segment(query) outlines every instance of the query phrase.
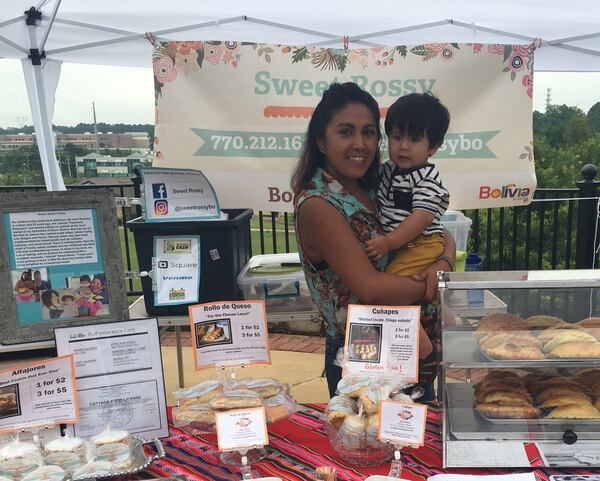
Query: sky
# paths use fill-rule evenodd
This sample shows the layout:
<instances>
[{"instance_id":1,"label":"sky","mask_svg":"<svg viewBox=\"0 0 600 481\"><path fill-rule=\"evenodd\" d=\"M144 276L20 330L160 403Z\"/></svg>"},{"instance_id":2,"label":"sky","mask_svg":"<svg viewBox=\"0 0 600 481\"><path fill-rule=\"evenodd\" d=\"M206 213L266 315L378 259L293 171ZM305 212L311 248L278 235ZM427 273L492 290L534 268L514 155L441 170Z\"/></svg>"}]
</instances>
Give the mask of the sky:
<instances>
[{"instance_id":1,"label":"sky","mask_svg":"<svg viewBox=\"0 0 600 481\"><path fill-rule=\"evenodd\" d=\"M75 125L80 122L92 123L92 102L95 103L97 121L109 123L139 123L152 124L154 120L154 99L152 69L141 68L73 64L64 63L62 67L56 98L54 121L55 125ZM586 114L591 106L600 101L600 73L556 73L540 72L535 74L533 105L534 110L545 111L547 89L551 87L551 103L580 107ZM32 124L31 116L20 62L15 60L0 59L0 127L16 127Z\"/></svg>"}]
</instances>

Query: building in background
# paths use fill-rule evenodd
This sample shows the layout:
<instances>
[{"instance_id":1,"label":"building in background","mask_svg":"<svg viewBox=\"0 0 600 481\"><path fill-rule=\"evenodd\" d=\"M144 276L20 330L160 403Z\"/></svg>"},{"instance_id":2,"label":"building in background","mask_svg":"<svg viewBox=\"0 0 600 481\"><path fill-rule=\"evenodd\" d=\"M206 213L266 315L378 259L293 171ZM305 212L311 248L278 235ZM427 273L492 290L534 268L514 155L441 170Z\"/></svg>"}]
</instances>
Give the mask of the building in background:
<instances>
[{"instance_id":1,"label":"building in background","mask_svg":"<svg viewBox=\"0 0 600 481\"><path fill-rule=\"evenodd\" d=\"M97 153L91 153L84 156L76 156L76 167L77 177L84 177L88 178L101 177L131 177L133 174L133 168L137 165L151 166L152 158L151 153L133 154L126 157L117 157L95 154Z\"/></svg>"},{"instance_id":2,"label":"building in background","mask_svg":"<svg viewBox=\"0 0 600 481\"><path fill-rule=\"evenodd\" d=\"M127 149L144 151L149 151L150 147L150 140L147 132L138 132L116 133L108 132L110 133L98 133L98 147L102 149ZM96 149L96 134L92 133L66 133L54 132L56 147L62 147L70 143L74 145L93 150ZM0 150L12 150L24 146L32 145L36 144L35 134L28 134L21 133L17 134L6 134L0 135Z\"/></svg>"}]
</instances>

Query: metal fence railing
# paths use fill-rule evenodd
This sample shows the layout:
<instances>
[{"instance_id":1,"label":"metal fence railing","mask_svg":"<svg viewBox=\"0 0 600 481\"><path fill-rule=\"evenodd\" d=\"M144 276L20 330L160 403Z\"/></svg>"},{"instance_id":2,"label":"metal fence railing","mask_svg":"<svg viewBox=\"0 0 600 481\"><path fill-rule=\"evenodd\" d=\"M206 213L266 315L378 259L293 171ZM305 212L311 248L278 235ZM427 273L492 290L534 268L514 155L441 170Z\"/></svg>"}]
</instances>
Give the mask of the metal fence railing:
<instances>
[{"instance_id":1,"label":"metal fence railing","mask_svg":"<svg viewBox=\"0 0 600 481\"><path fill-rule=\"evenodd\" d=\"M595 171L591 174L582 171L585 180L577 182L577 187L570 189L537 189L532 203L526 206L506 207L464 211L473 220L467 252L480 252L484 258L484 270L511 270L593 268L598 241L598 199L600 192L600 182L594 181ZM254 215L250 225L252 255L270 253L297 252L294 219L294 214L260 211ZM132 233L126 227L127 221L140 214L139 207L120 207L117 211L121 242L124 269L132 272L138 270L137 257ZM136 192L132 184L91 185L73 185L66 188L80 190L110 188L118 197L133 197ZM0 193L45 190L45 186L0 186ZM139 281L127 279L127 294L133 296L142 295Z\"/></svg>"}]
</instances>

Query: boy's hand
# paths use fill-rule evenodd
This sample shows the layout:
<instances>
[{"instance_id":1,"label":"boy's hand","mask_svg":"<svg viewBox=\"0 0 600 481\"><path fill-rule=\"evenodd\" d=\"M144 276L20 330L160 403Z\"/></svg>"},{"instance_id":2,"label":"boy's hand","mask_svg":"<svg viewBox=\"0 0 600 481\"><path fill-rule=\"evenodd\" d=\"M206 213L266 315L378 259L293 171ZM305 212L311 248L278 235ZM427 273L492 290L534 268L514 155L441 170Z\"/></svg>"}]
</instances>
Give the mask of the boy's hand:
<instances>
[{"instance_id":1,"label":"boy's hand","mask_svg":"<svg viewBox=\"0 0 600 481\"><path fill-rule=\"evenodd\" d=\"M380 235L371 240L367 241L366 254L373 260L378 260L387 254L390 250L390 246L386 236Z\"/></svg>"}]
</instances>

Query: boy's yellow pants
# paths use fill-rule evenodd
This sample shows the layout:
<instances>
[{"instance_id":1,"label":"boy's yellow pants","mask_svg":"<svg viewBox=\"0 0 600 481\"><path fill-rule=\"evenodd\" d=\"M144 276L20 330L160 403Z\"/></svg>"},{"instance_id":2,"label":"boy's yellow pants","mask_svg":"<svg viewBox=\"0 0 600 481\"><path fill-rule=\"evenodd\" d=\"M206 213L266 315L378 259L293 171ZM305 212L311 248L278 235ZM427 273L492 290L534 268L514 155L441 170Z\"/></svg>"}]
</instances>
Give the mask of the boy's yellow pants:
<instances>
[{"instance_id":1,"label":"boy's yellow pants","mask_svg":"<svg viewBox=\"0 0 600 481\"><path fill-rule=\"evenodd\" d=\"M386 272L394 274L407 276L417 274L434 262L437 257L443 254L444 246L444 241L443 234L434 234L430 235L421 235L413 241L397 251L395 256L386 269Z\"/></svg>"}]
</instances>

